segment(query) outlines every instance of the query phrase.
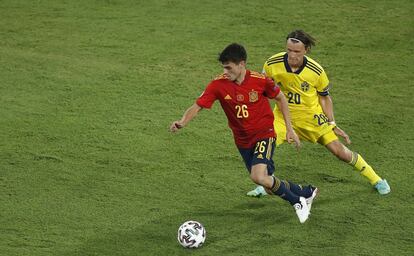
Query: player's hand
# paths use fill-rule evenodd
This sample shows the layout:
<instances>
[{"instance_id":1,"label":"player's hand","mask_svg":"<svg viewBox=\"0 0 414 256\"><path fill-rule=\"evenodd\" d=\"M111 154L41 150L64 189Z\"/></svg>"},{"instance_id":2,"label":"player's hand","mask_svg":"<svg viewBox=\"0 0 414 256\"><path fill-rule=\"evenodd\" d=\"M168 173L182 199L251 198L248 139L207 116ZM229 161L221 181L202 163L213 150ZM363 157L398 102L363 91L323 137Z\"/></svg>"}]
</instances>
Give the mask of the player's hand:
<instances>
[{"instance_id":1,"label":"player's hand","mask_svg":"<svg viewBox=\"0 0 414 256\"><path fill-rule=\"evenodd\" d=\"M183 126L181 122L179 121L174 121L170 126L169 131L174 133L178 131L179 129L183 128Z\"/></svg>"},{"instance_id":2,"label":"player's hand","mask_svg":"<svg viewBox=\"0 0 414 256\"><path fill-rule=\"evenodd\" d=\"M351 141L349 137L343 130L338 127L335 127L333 130L336 135L341 137L345 140L346 144L351 144Z\"/></svg>"},{"instance_id":3,"label":"player's hand","mask_svg":"<svg viewBox=\"0 0 414 256\"><path fill-rule=\"evenodd\" d=\"M290 131L288 130L286 134L286 139L289 144L294 143L295 143L295 146L298 151L301 147L301 143L298 136L297 135L294 131L295 130L290 130Z\"/></svg>"}]
</instances>

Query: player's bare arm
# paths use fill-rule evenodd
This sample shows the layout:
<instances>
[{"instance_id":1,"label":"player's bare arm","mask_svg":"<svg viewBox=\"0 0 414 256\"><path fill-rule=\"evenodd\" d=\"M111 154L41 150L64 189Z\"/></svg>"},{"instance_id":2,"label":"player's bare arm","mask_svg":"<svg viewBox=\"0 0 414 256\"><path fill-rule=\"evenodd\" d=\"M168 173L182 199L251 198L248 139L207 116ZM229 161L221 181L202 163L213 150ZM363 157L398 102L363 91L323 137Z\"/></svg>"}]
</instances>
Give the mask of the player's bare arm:
<instances>
[{"instance_id":1,"label":"player's bare arm","mask_svg":"<svg viewBox=\"0 0 414 256\"><path fill-rule=\"evenodd\" d=\"M279 108L283 115L286 126L286 140L290 143L294 142L297 149L300 149L301 145L299 138L295 132L294 131L291 124L290 114L287 101L283 93L279 93L275 98L277 104Z\"/></svg>"},{"instance_id":2,"label":"player's bare arm","mask_svg":"<svg viewBox=\"0 0 414 256\"><path fill-rule=\"evenodd\" d=\"M329 95L323 96L319 95L319 101L321 105L323 111L328 118L329 122L327 123L334 125L335 125L334 131L336 135L342 137L345 141L348 144L352 143L349 137L346 133L346 132L341 129L337 126L336 125L334 117L333 104L332 99Z\"/></svg>"},{"instance_id":3,"label":"player's bare arm","mask_svg":"<svg viewBox=\"0 0 414 256\"><path fill-rule=\"evenodd\" d=\"M173 122L170 126L169 130L172 132L175 132L180 129L187 125L198 113L202 108L203 107L201 107L195 103L185 111L181 119Z\"/></svg>"}]
</instances>

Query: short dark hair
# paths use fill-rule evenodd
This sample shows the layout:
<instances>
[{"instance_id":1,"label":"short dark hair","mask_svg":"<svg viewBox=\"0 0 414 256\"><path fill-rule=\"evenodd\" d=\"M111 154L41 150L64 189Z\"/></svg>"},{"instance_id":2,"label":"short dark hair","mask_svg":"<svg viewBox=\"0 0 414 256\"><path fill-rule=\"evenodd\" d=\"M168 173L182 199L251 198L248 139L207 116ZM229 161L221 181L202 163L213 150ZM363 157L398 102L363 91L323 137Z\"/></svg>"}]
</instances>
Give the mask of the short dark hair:
<instances>
[{"instance_id":1,"label":"short dark hair","mask_svg":"<svg viewBox=\"0 0 414 256\"><path fill-rule=\"evenodd\" d=\"M310 35L302 30L296 30L294 31L293 31L287 35L286 40L291 39L296 39L302 42L305 46L305 48L310 50L312 46L315 46L316 40Z\"/></svg>"},{"instance_id":2,"label":"short dark hair","mask_svg":"<svg viewBox=\"0 0 414 256\"><path fill-rule=\"evenodd\" d=\"M245 49L242 45L235 43L233 43L229 45L219 54L218 60L222 63L228 62L232 62L237 64L241 62L242 61L246 61L247 59L247 54Z\"/></svg>"}]
</instances>

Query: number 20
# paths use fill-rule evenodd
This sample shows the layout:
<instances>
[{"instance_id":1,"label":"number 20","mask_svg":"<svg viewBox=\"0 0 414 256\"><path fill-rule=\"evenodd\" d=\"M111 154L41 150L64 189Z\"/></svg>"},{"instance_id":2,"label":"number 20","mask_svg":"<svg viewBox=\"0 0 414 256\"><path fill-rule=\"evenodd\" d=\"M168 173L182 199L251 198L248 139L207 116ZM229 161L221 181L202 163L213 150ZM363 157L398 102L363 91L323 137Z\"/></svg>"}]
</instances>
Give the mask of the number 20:
<instances>
[{"instance_id":1,"label":"number 20","mask_svg":"<svg viewBox=\"0 0 414 256\"><path fill-rule=\"evenodd\" d=\"M315 120L316 118L319 126L320 126L329 121L327 117L323 114L318 114L320 115L315 114L314 117Z\"/></svg>"},{"instance_id":2,"label":"number 20","mask_svg":"<svg viewBox=\"0 0 414 256\"><path fill-rule=\"evenodd\" d=\"M300 104L301 102L300 94L296 93L288 92L288 102L294 104Z\"/></svg>"}]
</instances>

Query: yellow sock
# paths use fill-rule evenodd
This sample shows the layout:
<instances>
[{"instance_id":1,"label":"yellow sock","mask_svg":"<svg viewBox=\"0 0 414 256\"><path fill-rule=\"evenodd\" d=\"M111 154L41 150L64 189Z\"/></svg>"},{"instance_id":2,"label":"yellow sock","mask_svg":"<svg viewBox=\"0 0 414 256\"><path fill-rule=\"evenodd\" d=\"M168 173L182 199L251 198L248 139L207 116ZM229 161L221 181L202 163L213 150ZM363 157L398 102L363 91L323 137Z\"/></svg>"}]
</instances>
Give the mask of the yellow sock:
<instances>
[{"instance_id":1,"label":"yellow sock","mask_svg":"<svg viewBox=\"0 0 414 256\"><path fill-rule=\"evenodd\" d=\"M381 180L381 179L376 173L371 166L367 164L367 163L362 157L362 156L355 152L352 152L352 159L350 163L349 161L349 164L355 167L361 174L362 175L368 179L372 186L373 185L377 183L377 182Z\"/></svg>"}]
</instances>

